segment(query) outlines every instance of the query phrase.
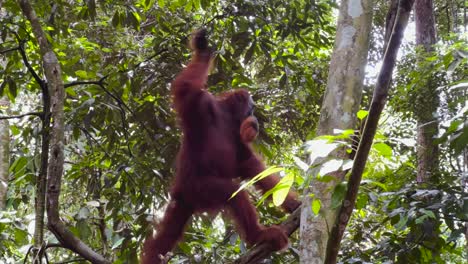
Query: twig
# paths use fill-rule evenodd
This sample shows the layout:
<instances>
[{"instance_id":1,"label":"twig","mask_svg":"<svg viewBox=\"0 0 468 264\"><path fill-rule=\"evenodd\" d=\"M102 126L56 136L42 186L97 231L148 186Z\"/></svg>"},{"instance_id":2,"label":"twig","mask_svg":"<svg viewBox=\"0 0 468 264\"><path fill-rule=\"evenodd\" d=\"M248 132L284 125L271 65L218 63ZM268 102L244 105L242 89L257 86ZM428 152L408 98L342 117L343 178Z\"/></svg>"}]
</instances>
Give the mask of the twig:
<instances>
[{"instance_id":1,"label":"twig","mask_svg":"<svg viewBox=\"0 0 468 264\"><path fill-rule=\"evenodd\" d=\"M262 243L264 244L259 244L250 249L248 252L235 261L236 264L249 264L260 263L261 260L265 259L271 255L273 251L268 243ZM289 216L281 225L281 226L288 236L289 236L297 230L300 222L301 206L291 214Z\"/></svg>"},{"instance_id":2,"label":"twig","mask_svg":"<svg viewBox=\"0 0 468 264\"><path fill-rule=\"evenodd\" d=\"M20 115L4 116L0 116L0 120L11 119L15 119L22 118L26 116L36 116L41 118L42 120L43 116L43 112L31 112L29 113L22 114Z\"/></svg>"},{"instance_id":3,"label":"twig","mask_svg":"<svg viewBox=\"0 0 468 264\"><path fill-rule=\"evenodd\" d=\"M13 32L19 44L18 49L20 53L24 63L28 70L36 81L38 82L41 87L41 89L44 89L46 86L45 82L39 76L32 67L27 57L24 47L25 40L22 40L19 36L17 32Z\"/></svg>"},{"instance_id":4,"label":"twig","mask_svg":"<svg viewBox=\"0 0 468 264\"><path fill-rule=\"evenodd\" d=\"M0 54L4 54L12 51L19 50L19 47L16 47L8 49L4 50L2 50L1 49Z\"/></svg>"}]
</instances>

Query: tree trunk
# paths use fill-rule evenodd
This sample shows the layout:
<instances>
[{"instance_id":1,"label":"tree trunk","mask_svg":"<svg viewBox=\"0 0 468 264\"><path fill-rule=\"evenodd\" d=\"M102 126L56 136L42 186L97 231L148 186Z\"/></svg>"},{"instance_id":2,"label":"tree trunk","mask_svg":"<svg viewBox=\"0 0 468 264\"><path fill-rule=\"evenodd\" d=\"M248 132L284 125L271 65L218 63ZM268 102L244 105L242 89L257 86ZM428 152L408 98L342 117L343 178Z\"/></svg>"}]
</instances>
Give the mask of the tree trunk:
<instances>
[{"instance_id":1,"label":"tree trunk","mask_svg":"<svg viewBox=\"0 0 468 264\"><path fill-rule=\"evenodd\" d=\"M417 123L417 182L421 184L425 183L436 182L439 169L438 146L435 141L438 134L438 130L439 122L437 118L437 112L439 104L439 97L436 80L431 76L417 88L417 100L415 103L414 113ZM420 54L420 62L425 64L421 67L426 67L425 58L434 51L433 46L436 42L436 37L434 13L432 0L415 0L416 43L417 47L423 48ZM440 245L434 243L439 237L439 227L441 223L438 219L426 219L421 226L415 226L424 235L420 242L421 246L431 249L433 258L440 254ZM428 68L420 70L420 72L427 72Z\"/></svg>"},{"instance_id":2,"label":"tree trunk","mask_svg":"<svg viewBox=\"0 0 468 264\"><path fill-rule=\"evenodd\" d=\"M327 246L327 254L325 263L330 264L335 264L337 261L341 240L349 220L350 219L355 205L359 188L364 170L377 128L380 116L384 108L388 95L394 67L395 67L397 55L410 14L414 0L400 0L398 6L396 18L395 16L391 34L389 37L386 50L384 54L382 66L379 73L373 94L372 100L368 115L354 160L354 163L348 181L346 194L343 200L334 226L331 231ZM392 16L387 17L392 19Z\"/></svg>"},{"instance_id":3,"label":"tree trunk","mask_svg":"<svg viewBox=\"0 0 468 264\"><path fill-rule=\"evenodd\" d=\"M9 124L8 120L0 120L0 210L5 209L8 188L9 170L9 145L10 141L9 134ZM0 106L1 106L7 109L9 108L9 100L3 97L0 101Z\"/></svg>"},{"instance_id":4,"label":"tree trunk","mask_svg":"<svg viewBox=\"0 0 468 264\"><path fill-rule=\"evenodd\" d=\"M20 0L19 3L25 17L30 21L33 33L36 38L39 45L45 76L47 80L47 89L50 94L50 116L44 116L45 119L51 118L54 121L50 127L50 152L47 169L47 201L46 206L48 221L48 226L62 246L75 252L85 259L97 264L101 263L106 264L110 262L94 251L71 232L60 218L59 201L64 166L64 109L65 91L62 76L61 66L56 55L47 39L46 35L42 28L39 20L31 4L26 0Z\"/></svg>"},{"instance_id":5,"label":"tree trunk","mask_svg":"<svg viewBox=\"0 0 468 264\"><path fill-rule=\"evenodd\" d=\"M438 134L438 130L437 109L439 105L439 98L436 84L430 79L423 85L419 89L414 113L417 121L417 158L418 162L417 167L417 182L422 183L426 182L437 172L439 164L438 159L438 147L435 143L435 139ZM435 23L433 11L433 5L432 0L415 0L415 7L416 41L416 45L421 46L426 54L433 51L433 46L436 42Z\"/></svg>"},{"instance_id":6,"label":"tree trunk","mask_svg":"<svg viewBox=\"0 0 468 264\"><path fill-rule=\"evenodd\" d=\"M322 106L317 135L332 134L334 129L354 129L356 125L355 115L359 108L361 100L365 67L367 60L370 30L372 23L372 14L373 0L342 0L340 9L334 50L330 64L327 88ZM301 263L311 264L316 263L323 263L325 260L327 243L330 230L335 221L337 210L331 208L331 191L335 185L343 180L344 173L335 173L336 181L325 183L313 179L310 186L305 192L302 208L300 230L300 255ZM311 209L311 194L321 201L320 215L316 218ZM347 158L347 154L343 150L336 154L341 158Z\"/></svg>"}]
</instances>

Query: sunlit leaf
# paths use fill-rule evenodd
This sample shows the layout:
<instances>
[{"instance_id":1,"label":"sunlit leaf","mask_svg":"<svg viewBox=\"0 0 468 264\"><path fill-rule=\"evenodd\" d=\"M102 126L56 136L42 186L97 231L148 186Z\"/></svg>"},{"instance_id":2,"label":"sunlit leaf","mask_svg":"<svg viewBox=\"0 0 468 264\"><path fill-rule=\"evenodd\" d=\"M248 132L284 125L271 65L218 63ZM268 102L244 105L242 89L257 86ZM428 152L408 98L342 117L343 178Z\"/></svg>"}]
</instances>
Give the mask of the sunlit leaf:
<instances>
[{"instance_id":1,"label":"sunlit leaf","mask_svg":"<svg viewBox=\"0 0 468 264\"><path fill-rule=\"evenodd\" d=\"M257 175L247 182L241 185L237 191L233 193L229 199L231 199L241 191L248 187L249 186L251 186L256 182L272 174L277 173L283 170L283 168L275 167L277 166L273 166L271 167L270 167L265 170Z\"/></svg>"},{"instance_id":2,"label":"sunlit leaf","mask_svg":"<svg viewBox=\"0 0 468 264\"><path fill-rule=\"evenodd\" d=\"M318 158L322 158L326 157L333 151L337 149L340 145L337 143L331 143L326 140L310 140L312 141L307 141L305 144L306 151L310 153L309 160L310 158L310 164L314 164Z\"/></svg>"},{"instance_id":3,"label":"sunlit leaf","mask_svg":"<svg viewBox=\"0 0 468 264\"><path fill-rule=\"evenodd\" d=\"M75 71L75 75L80 78L85 79L89 78L88 77L88 75L86 71L82 70L77 70L79 71Z\"/></svg>"},{"instance_id":4,"label":"sunlit leaf","mask_svg":"<svg viewBox=\"0 0 468 264\"><path fill-rule=\"evenodd\" d=\"M377 143L373 145L373 147L379 154L380 155L386 157L391 157L392 155L392 148L386 144L384 143Z\"/></svg>"},{"instance_id":5,"label":"sunlit leaf","mask_svg":"<svg viewBox=\"0 0 468 264\"><path fill-rule=\"evenodd\" d=\"M308 167L307 163L303 162L302 160L295 156L293 156L293 159L296 164L301 170L306 171L309 169L309 165Z\"/></svg>"},{"instance_id":6,"label":"sunlit leaf","mask_svg":"<svg viewBox=\"0 0 468 264\"><path fill-rule=\"evenodd\" d=\"M123 236L122 238L120 238L114 242L111 248L114 249L118 248L123 242L125 239Z\"/></svg>"},{"instance_id":7,"label":"sunlit leaf","mask_svg":"<svg viewBox=\"0 0 468 264\"><path fill-rule=\"evenodd\" d=\"M321 201L318 199L313 199L311 204L312 212L315 214L313 215L318 215L320 211L321 207Z\"/></svg>"},{"instance_id":8,"label":"sunlit leaf","mask_svg":"<svg viewBox=\"0 0 468 264\"><path fill-rule=\"evenodd\" d=\"M366 116L367 118L367 116L369 112L365 110L360 110L357 112L357 116L359 120L363 120Z\"/></svg>"},{"instance_id":9,"label":"sunlit leaf","mask_svg":"<svg viewBox=\"0 0 468 264\"><path fill-rule=\"evenodd\" d=\"M277 185L279 188L274 187L276 189L273 193L272 197L273 199L273 203L275 206L279 206L283 203L287 196L291 187L294 182L294 175L292 174L288 174L284 177L283 177Z\"/></svg>"},{"instance_id":10,"label":"sunlit leaf","mask_svg":"<svg viewBox=\"0 0 468 264\"><path fill-rule=\"evenodd\" d=\"M327 161L323 164L320 167L319 175L326 175L332 172L338 171L341 167L343 163L343 160L332 159Z\"/></svg>"}]
</instances>

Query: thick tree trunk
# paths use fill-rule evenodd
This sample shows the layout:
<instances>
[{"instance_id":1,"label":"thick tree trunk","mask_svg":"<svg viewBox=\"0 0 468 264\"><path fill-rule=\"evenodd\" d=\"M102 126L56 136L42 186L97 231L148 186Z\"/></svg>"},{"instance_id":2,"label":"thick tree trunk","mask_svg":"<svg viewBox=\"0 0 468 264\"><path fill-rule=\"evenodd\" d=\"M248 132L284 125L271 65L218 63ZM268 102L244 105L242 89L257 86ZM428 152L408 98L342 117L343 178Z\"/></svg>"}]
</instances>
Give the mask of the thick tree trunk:
<instances>
[{"instance_id":1,"label":"thick tree trunk","mask_svg":"<svg viewBox=\"0 0 468 264\"><path fill-rule=\"evenodd\" d=\"M435 139L438 134L438 130L437 109L439 105L439 98L436 86L430 77L426 83L419 88L418 92L419 96L415 105L415 115L417 122L417 158L418 162L417 167L417 182L420 183L426 182L437 172L439 164L438 159L438 147L435 143ZM433 46L436 42L435 22L434 17L432 0L415 0L415 7L416 41L417 45L422 47L426 54L433 51Z\"/></svg>"},{"instance_id":2,"label":"thick tree trunk","mask_svg":"<svg viewBox=\"0 0 468 264\"><path fill-rule=\"evenodd\" d=\"M332 134L334 129L354 129L356 125L355 115L360 106L363 85L364 71L367 60L370 30L372 23L372 14L373 0L342 0L340 9L334 50L330 64L327 88L322 106L317 135ZM313 179L305 193L302 208L300 230L300 255L301 263L311 264L316 263L323 263L325 259L327 243L330 230L335 221L337 210L331 208L331 191L334 185L343 180L344 173L335 173L336 181L325 183ZM319 217L314 215L311 209L311 194L321 201L321 208ZM342 151L335 154L342 158L347 158L346 152Z\"/></svg>"},{"instance_id":3,"label":"thick tree trunk","mask_svg":"<svg viewBox=\"0 0 468 264\"><path fill-rule=\"evenodd\" d=\"M397 14L395 18L392 32L389 38L386 50L383 59L382 67L379 73L373 95L369 113L355 157L353 166L348 181L346 194L343 200L337 217L334 225L330 233L330 237L328 241L326 258L325 263L330 264L335 264L337 260L340 247L341 240L355 205L359 188L367 159L376 133L379 120L387 99L392 75L396 62L397 55L409 17L413 4L414 0L400 0Z\"/></svg>"}]
</instances>

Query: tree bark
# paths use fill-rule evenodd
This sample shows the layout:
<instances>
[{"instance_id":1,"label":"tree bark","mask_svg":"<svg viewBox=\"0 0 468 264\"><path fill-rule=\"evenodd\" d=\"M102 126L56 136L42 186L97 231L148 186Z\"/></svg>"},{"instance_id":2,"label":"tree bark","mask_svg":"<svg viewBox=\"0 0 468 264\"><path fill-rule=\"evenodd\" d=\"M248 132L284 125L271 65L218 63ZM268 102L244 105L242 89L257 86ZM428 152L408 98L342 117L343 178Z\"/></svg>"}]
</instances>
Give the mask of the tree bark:
<instances>
[{"instance_id":1,"label":"tree bark","mask_svg":"<svg viewBox=\"0 0 468 264\"><path fill-rule=\"evenodd\" d=\"M341 241L348 222L351 216L356 200L358 191L362 176L371 146L376 132L379 119L385 105L387 98L394 67L395 67L397 55L409 17L414 0L400 0L394 26L388 44L383 60L383 64L378 77L365 127L356 155L350 177L348 181L347 192L340 209L336 220L331 232L327 247L327 254L325 263L336 263Z\"/></svg>"},{"instance_id":2,"label":"tree bark","mask_svg":"<svg viewBox=\"0 0 468 264\"><path fill-rule=\"evenodd\" d=\"M47 79L47 87L50 94L51 102L51 118L53 122L50 128L50 154L47 171L48 176L47 183L47 204L48 227L52 231L63 246L75 252L84 258L94 263L111 263L95 252L75 236L66 227L60 218L59 209L59 200L63 170L64 156L64 115L63 110L65 94L60 64L48 41L34 10L28 0L20 0L19 2L23 13L31 23L33 32L38 42L43 63L44 72Z\"/></svg>"},{"instance_id":3,"label":"tree bark","mask_svg":"<svg viewBox=\"0 0 468 264\"><path fill-rule=\"evenodd\" d=\"M422 183L427 182L433 175L437 173L439 164L438 153L438 147L435 143L435 139L438 134L438 130L437 109L439 105L439 98L437 90L437 86L430 77L426 83L418 87L418 94L414 112L417 122L417 158L418 162L417 167L417 182ZM436 34L432 0L415 0L416 45L423 48L423 58L428 54L433 52L433 46L436 42Z\"/></svg>"},{"instance_id":4,"label":"tree bark","mask_svg":"<svg viewBox=\"0 0 468 264\"><path fill-rule=\"evenodd\" d=\"M373 0L343 0L340 7L335 44L330 64L326 93L323 101L317 135L333 134L333 129L354 129L356 125L356 119L355 115L359 108L361 100L365 67L367 60L370 30L372 23L372 16ZM313 179L309 187L305 192L302 207L300 230L300 262L309 264L318 263L324 263L326 254L326 248L330 230L334 223L337 211L331 207L331 193L335 185L343 180L344 172L334 173L336 180L326 183ZM311 195L321 201L320 216L315 216L311 209ZM343 149L334 154L343 159L349 158Z\"/></svg>"}]
</instances>

